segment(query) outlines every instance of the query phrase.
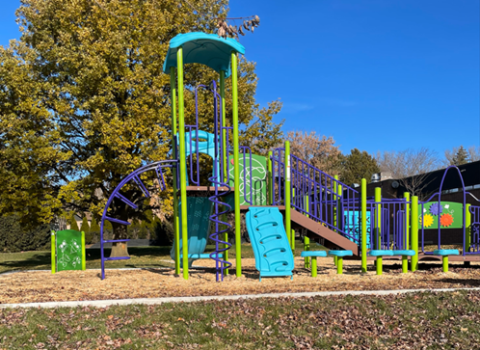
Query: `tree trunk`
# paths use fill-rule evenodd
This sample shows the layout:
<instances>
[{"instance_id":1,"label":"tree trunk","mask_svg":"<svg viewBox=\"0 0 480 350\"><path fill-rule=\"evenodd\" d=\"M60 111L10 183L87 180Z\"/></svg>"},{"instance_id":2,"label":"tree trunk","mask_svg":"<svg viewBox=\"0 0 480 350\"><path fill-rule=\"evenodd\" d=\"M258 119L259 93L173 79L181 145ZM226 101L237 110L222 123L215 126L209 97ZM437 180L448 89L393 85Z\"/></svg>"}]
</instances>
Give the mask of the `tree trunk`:
<instances>
[{"instance_id":1,"label":"tree trunk","mask_svg":"<svg viewBox=\"0 0 480 350\"><path fill-rule=\"evenodd\" d=\"M117 243L113 243L110 257L129 257L128 251L127 242L119 242ZM116 223L112 223L114 236L114 240L122 239L126 239L127 237L127 230L125 225L118 224Z\"/></svg>"}]
</instances>

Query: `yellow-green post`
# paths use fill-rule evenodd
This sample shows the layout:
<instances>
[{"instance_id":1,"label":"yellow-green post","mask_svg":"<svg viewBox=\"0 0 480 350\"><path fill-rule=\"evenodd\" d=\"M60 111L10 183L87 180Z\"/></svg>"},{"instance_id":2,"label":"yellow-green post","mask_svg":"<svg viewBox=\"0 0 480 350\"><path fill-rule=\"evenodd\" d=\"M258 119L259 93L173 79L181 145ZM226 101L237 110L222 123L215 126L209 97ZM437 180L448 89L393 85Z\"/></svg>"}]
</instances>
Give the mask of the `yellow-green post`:
<instances>
[{"instance_id":1,"label":"yellow-green post","mask_svg":"<svg viewBox=\"0 0 480 350\"><path fill-rule=\"evenodd\" d=\"M402 257L402 271L403 273L407 273L408 271L408 256L404 255Z\"/></svg>"},{"instance_id":2,"label":"yellow-green post","mask_svg":"<svg viewBox=\"0 0 480 350\"><path fill-rule=\"evenodd\" d=\"M383 271L383 258L380 256L379 255L376 259L376 271L377 275L382 275Z\"/></svg>"},{"instance_id":3,"label":"yellow-green post","mask_svg":"<svg viewBox=\"0 0 480 350\"><path fill-rule=\"evenodd\" d=\"M411 243L412 247L411 248L415 251L415 255L411 257L411 271L417 271L418 269L419 247L418 246L418 233L419 219L418 196L412 196L411 211Z\"/></svg>"},{"instance_id":4,"label":"yellow-green post","mask_svg":"<svg viewBox=\"0 0 480 350\"><path fill-rule=\"evenodd\" d=\"M220 73L220 86L221 108L221 123L223 127L226 127L226 111L225 88L225 71L221 70ZM224 179L222 180L228 183L229 181L229 175L227 172L227 164L229 155L227 152L227 141L226 143L227 134L225 128L222 132L222 136L223 140L222 145L222 150L223 154L221 155L222 159ZM224 260L228 261L229 257L229 253L227 249L223 252L224 256ZM224 232L224 242L228 242L228 232ZM225 269L223 274L228 275L229 273L229 269ZM227 215L224 215L224 221L228 221ZM224 244L224 248L228 248L228 244Z\"/></svg>"},{"instance_id":5,"label":"yellow-green post","mask_svg":"<svg viewBox=\"0 0 480 350\"><path fill-rule=\"evenodd\" d=\"M466 233L465 242L465 248L466 252L469 252L469 250L471 243L471 214L470 210L471 204L467 204L466 206L465 229L465 235Z\"/></svg>"},{"instance_id":6,"label":"yellow-green post","mask_svg":"<svg viewBox=\"0 0 480 350\"><path fill-rule=\"evenodd\" d=\"M85 236L85 232L83 231L81 231L81 243L82 261L82 270L86 270L86 251Z\"/></svg>"},{"instance_id":7,"label":"yellow-green post","mask_svg":"<svg viewBox=\"0 0 480 350\"><path fill-rule=\"evenodd\" d=\"M377 249L381 250L381 221L382 217L381 214L382 208L381 204L377 204L376 207L376 224L375 222L377 239L378 244L376 248ZM382 198L381 195L381 188L376 186L375 191L375 195L374 199L376 203L381 203Z\"/></svg>"},{"instance_id":8,"label":"yellow-green post","mask_svg":"<svg viewBox=\"0 0 480 350\"><path fill-rule=\"evenodd\" d=\"M448 272L449 265L448 260L448 255L444 256L442 256L442 262L443 268L443 272Z\"/></svg>"},{"instance_id":9,"label":"yellow-green post","mask_svg":"<svg viewBox=\"0 0 480 350\"><path fill-rule=\"evenodd\" d=\"M174 237L175 269L175 274L178 275L180 274L180 231L178 205L178 196L177 171L175 166L173 169L173 213L174 211L173 220ZM173 158L178 159L176 152L175 136L177 135L177 124L176 111L177 107L176 98L177 91L176 87L175 74L175 68L171 66L170 71L171 102L171 114L172 146Z\"/></svg>"},{"instance_id":10,"label":"yellow-green post","mask_svg":"<svg viewBox=\"0 0 480 350\"><path fill-rule=\"evenodd\" d=\"M181 208L181 217L182 247L183 278L187 280L189 276L188 265L188 241L187 206L186 177L187 171L186 167L185 138L184 102L184 85L183 62L183 49L181 46L177 51L177 64L178 96L178 111L179 143L180 180Z\"/></svg>"},{"instance_id":11,"label":"yellow-green post","mask_svg":"<svg viewBox=\"0 0 480 350\"><path fill-rule=\"evenodd\" d=\"M363 274L367 272L367 214L367 186L366 179L362 179L361 182L361 238L362 236L361 245L361 250L362 270Z\"/></svg>"},{"instance_id":12,"label":"yellow-green post","mask_svg":"<svg viewBox=\"0 0 480 350\"><path fill-rule=\"evenodd\" d=\"M293 228L291 231L291 238L292 246L292 250L295 256L295 231Z\"/></svg>"},{"instance_id":13,"label":"yellow-green post","mask_svg":"<svg viewBox=\"0 0 480 350\"><path fill-rule=\"evenodd\" d=\"M55 274L56 270L56 235L55 231L52 230L51 233L51 273L54 274Z\"/></svg>"},{"instance_id":14,"label":"yellow-green post","mask_svg":"<svg viewBox=\"0 0 480 350\"><path fill-rule=\"evenodd\" d=\"M410 249L410 223L410 203L409 205L410 199L410 193L406 192L404 194L404 199L405 197L407 203L406 206L405 211L406 219L406 223L405 236L406 234L405 240L406 244L405 249Z\"/></svg>"},{"instance_id":15,"label":"yellow-green post","mask_svg":"<svg viewBox=\"0 0 480 350\"><path fill-rule=\"evenodd\" d=\"M237 61L237 57L235 52L232 52L231 57L231 68L232 72L231 76L232 90L232 107L233 141L234 165L234 197L235 229L235 241L236 263L236 276L240 278L242 274L241 261L241 224L240 201L240 174L239 163L240 165L239 156L239 143L238 100Z\"/></svg>"},{"instance_id":16,"label":"yellow-green post","mask_svg":"<svg viewBox=\"0 0 480 350\"><path fill-rule=\"evenodd\" d=\"M272 151L269 151L268 154L267 162L268 180L268 205L273 205L273 176L272 171L273 173L272 166L272 161L271 159L272 155Z\"/></svg>"},{"instance_id":17,"label":"yellow-green post","mask_svg":"<svg viewBox=\"0 0 480 350\"><path fill-rule=\"evenodd\" d=\"M313 256L312 258L311 256L311 266L312 264L311 272L311 276L313 277L317 277L317 257Z\"/></svg>"},{"instance_id":18,"label":"yellow-green post","mask_svg":"<svg viewBox=\"0 0 480 350\"><path fill-rule=\"evenodd\" d=\"M291 180L290 176L291 174L290 170L291 166L290 159L290 142L286 140L285 145L284 159L285 169L285 223L285 227L287 235L292 232L291 231ZM294 239L290 238L290 244L293 251L294 247Z\"/></svg>"},{"instance_id":19,"label":"yellow-green post","mask_svg":"<svg viewBox=\"0 0 480 350\"><path fill-rule=\"evenodd\" d=\"M337 274L343 274L343 257L337 257Z\"/></svg>"},{"instance_id":20,"label":"yellow-green post","mask_svg":"<svg viewBox=\"0 0 480 350\"><path fill-rule=\"evenodd\" d=\"M304 249L305 251L309 251L310 249L310 238L306 236L304 238ZM306 268L310 268L310 259L309 257L305 257L304 260L304 267Z\"/></svg>"}]
</instances>

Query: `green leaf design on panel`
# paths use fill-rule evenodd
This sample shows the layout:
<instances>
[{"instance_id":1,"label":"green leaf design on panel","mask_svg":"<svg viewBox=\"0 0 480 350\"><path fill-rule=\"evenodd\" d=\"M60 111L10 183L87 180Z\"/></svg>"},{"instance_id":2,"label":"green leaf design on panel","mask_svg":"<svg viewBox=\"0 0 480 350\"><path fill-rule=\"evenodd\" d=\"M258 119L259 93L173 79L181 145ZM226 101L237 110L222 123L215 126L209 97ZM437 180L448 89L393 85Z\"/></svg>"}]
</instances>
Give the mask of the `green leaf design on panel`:
<instances>
[{"instance_id":1,"label":"green leaf design on panel","mask_svg":"<svg viewBox=\"0 0 480 350\"><path fill-rule=\"evenodd\" d=\"M64 230L56 232L56 243L57 265L57 271L76 270L82 270L82 233L74 230Z\"/></svg>"},{"instance_id":2,"label":"green leaf design on panel","mask_svg":"<svg viewBox=\"0 0 480 350\"><path fill-rule=\"evenodd\" d=\"M267 174L266 157L252 154L252 165L251 170L252 174L250 174L250 157L247 153L245 160L245 168L244 165L244 161L243 154L240 154L240 163L239 167L240 171L240 205L249 205L246 200L247 199L252 202L252 205L267 205ZM229 169L229 184L233 189L234 185L234 163L233 156L230 156L229 161L230 168ZM250 198L250 188L252 185L252 198Z\"/></svg>"}]
</instances>

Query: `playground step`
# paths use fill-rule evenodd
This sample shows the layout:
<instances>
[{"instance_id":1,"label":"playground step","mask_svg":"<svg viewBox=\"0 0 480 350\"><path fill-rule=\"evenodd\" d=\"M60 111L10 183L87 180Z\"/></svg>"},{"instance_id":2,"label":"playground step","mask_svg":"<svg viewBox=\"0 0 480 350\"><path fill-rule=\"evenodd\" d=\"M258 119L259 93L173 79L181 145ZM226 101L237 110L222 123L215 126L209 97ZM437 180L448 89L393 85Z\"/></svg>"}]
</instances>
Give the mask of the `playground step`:
<instances>
[{"instance_id":1,"label":"playground step","mask_svg":"<svg viewBox=\"0 0 480 350\"><path fill-rule=\"evenodd\" d=\"M296 224L308 230L313 237L311 238L321 238L321 244L327 248L336 250L339 248L352 251L354 256L358 256L360 252L359 246L355 243L317 222L311 219L299 212L291 209L291 221Z\"/></svg>"}]
</instances>

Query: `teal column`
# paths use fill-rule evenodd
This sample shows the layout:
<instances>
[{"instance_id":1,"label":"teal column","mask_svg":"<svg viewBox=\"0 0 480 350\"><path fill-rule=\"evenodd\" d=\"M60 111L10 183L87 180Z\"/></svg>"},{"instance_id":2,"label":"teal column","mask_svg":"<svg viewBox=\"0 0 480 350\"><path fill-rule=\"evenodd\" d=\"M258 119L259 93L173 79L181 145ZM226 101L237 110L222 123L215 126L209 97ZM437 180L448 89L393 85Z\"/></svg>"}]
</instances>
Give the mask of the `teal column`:
<instances>
[{"instance_id":1,"label":"teal column","mask_svg":"<svg viewBox=\"0 0 480 350\"><path fill-rule=\"evenodd\" d=\"M271 159L272 155L272 151L269 151L268 154L267 162L268 180L268 205L273 205L273 178L272 161Z\"/></svg>"},{"instance_id":2,"label":"teal column","mask_svg":"<svg viewBox=\"0 0 480 350\"><path fill-rule=\"evenodd\" d=\"M362 272L365 273L367 272L367 220L366 222L367 214L367 186L366 179L362 179L361 182L361 238L362 236L361 243L361 258Z\"/></svg>"},{"instance_id":3,"label":"teal column","mask_svg":"<svg viewBox=\"0 0 480 350\"><path fill-rule=\"evenodd\" d=\"M186 183L187 179L185 142L185 131L184 108L184 86L183 63L183 49L181 46L177 51L177 69L178 91L178 103L179 149L180 175L181 214L180 219L181 217L182 247L183 278L187 280L189 276L188 265L188 244L187 203Z\"/></svg>"},{"instance_id":4,"label":"teal column","mask_svg":"<svg viewBox=\"0 0 480 350\"><path fill-rule=\"evenodd\" d=\"M415 251L415 255L411 257L411 271L417 271L418 269L419 250L418 249L418 235L419 217L418 196L412 196L411 207L411 243L412 247L411 248Z\"/></svg>"},{"instance_id":5,"label":"teal column","mask_svg":"<svg viewBox=\"0 0 480 350\"><path fill-rule=\"evenodd\" d=\"M221 108L221 123L223 127L226 127L226 111L225 88L225 71L222 70L220 73L220 86ZM227 172L227 164L229 156L227 152L227 144L226 140L227 134L225 128L221 131L222 133L223 140L222 145L222 161L224 178L224 182L229 183L229 175ZM227 261L229 260L229 254L228 250L223 251L224 256L224 260ZM223 238L224 242L228 242L228 232L225 232ZM226 213L223 217L222 221L227 222L228 220ZM229 269L225 269L223 274L228 275L229 273ZM225 243L224 247L226 250L229 246Z\"/></svg>"},{"instance_id":6,"label":"teal column","mask_svg":"<svg viewBox=\"0 0 480 350\"><path fill-rule=\"evenodd\" d=\"M291 174L290 167L291 169L290 150L290 141L285 141L284 163L285 165L285 224L285 229L288 237L290 235L290 244L293 251L294 249L294 237L291 237Z\"/></svg>"},{"instance_id":7,"label":"teal column","mask_svg":"<svg viewBox=\"0 0 480 350\"><path fill-rule=\"evenodd\" d=\"M51 233L51 273L55 275L56 269L56 235L55 231L52 230Z\"/></svg>"},{"instance_id":8,"label":"teal column","mask_svg":"<svg viewBox=\"0 0 480 350\"><path fill-rule=\"evenodd\" d=\"M178 194L177 173L176 166L173 169L173 221L174 237L175 269L175 274L180 276L180 250L179 209ZM172 141L172 148L173 158L178 160L178 156L176 152L175 137L177 134L177 127L176 108L177 110L176 96L177 92L175 78L175 68L171 66L170 71L171 101L171 119Z\"/></svg>"},{"instance_id":9,"label":"teal column","mask_svg":"<svg viewBox=\"0 0 480 350\"><path fill-rule=\"evenodd\" d=\"M235 234L236 269L236 276L240 278L242 274L241 259L241 223L240 200L240 178L239 163L240 165L239 156L239 132L238 109L238 87L237 66L238 66L236 53L232 51L231 58L231 67L232 73L231 77L232 87L232 108L233 130L233 140L234 166L234 190Z\"/></svg>"}]
</instances>

